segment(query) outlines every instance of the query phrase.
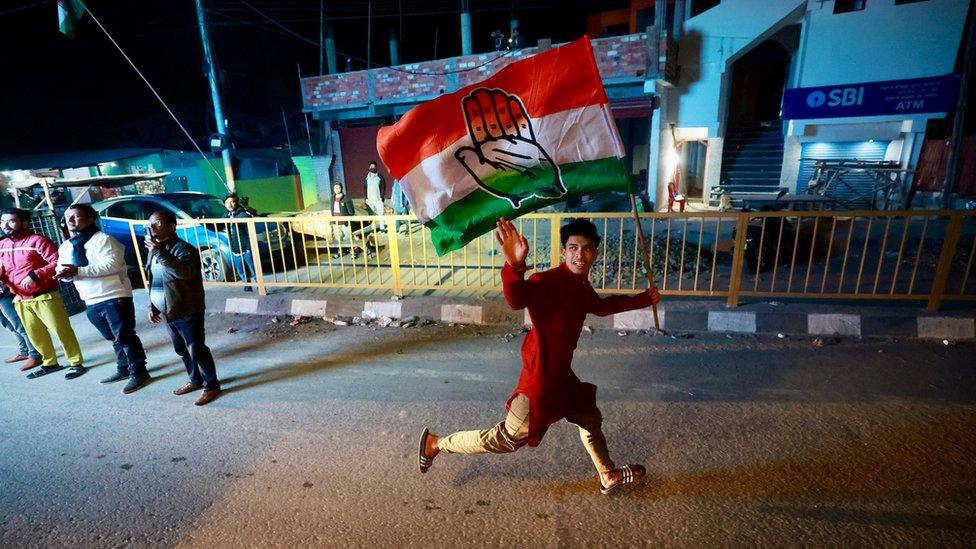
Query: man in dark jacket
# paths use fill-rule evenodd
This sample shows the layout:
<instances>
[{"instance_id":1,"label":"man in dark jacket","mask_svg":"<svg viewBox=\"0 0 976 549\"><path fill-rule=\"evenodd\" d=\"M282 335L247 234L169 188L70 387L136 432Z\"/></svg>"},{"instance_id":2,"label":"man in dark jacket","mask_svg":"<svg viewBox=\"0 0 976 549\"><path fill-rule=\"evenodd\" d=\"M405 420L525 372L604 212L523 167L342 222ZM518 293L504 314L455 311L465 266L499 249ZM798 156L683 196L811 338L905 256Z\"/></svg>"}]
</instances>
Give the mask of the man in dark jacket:
<instances>
[{"instance_id":1,"label":"man in dark jacket","mask_svg":"<svg viewBox=\"0 0 976 549\"><path fill-rule=\"evenodd\" d=\"M248 229L248 225L244 223L227 223L227 232L232 262L239 281L250 282L256 274ZM226 217L231 219L246 218L254 217L251 212L241 206L236 195L230 194L224 198L224 204L227 211ZM245 286L243 291L248 292L252 291L251 286Z\"/></svg>"},{"instance_id":2,"label":"man in dark jacket","mask_svg":"<svg viewBox=\"0 0 976 549\"><path fill-rule=\"evenodd\" d=\"M356 216L355 208L350 198L344 193L342 185L338 183L333 183L333 193L331 213L333 217ZM361 238L356 233L362 229L362 222L357 222L335 221L333 235L338 244L339 249L342 249L344 244L348 243L351 246L355 246L354 237ZM353 252L354 257L358 257L361 251L359 248L350 248L355 250ZM341 255L338 250L333 254L333 258L337 258ZM363 250L365 250L365 244L361 244Z\"/></svg>"},{"instance_id":3,"label":"man in dark jacket","mask_svg":"<svg viewBox=\"0 0 976 549\"><path fill-rule=\"evenodd\" d=\"M176 219L174 214L167 210L159 210L150 216L146 246L149 251L146 270L150 301L149 321L156 325L165 319L175 351L182 358L189 377L188 383L173 392L178 396L204 388L201 396L195 401L195 405L205 405L218 396L220 387L211 350L206 344L204 320L205 300L199 251L176 236Z\"/></svg>"}]
</instances>

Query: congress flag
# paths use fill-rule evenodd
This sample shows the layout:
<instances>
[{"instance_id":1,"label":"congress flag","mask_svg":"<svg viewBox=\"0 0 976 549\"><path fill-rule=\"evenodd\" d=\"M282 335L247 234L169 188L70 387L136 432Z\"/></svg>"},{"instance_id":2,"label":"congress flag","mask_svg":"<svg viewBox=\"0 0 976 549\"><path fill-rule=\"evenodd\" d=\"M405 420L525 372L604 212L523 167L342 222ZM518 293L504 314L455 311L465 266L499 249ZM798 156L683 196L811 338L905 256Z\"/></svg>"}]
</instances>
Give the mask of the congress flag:
<instances>
[{"instance_id":1,"label":"congress flag","mask_svg":"<svg viewBox=\"0 0 976 549\"><path fill-rule=\"evenodd\" d=\"M77 23L83 15L87 12L87 8L82 0L57 0L59 31L70 38L74 38Z\"/></svg>"},{"instance_id":2,"label":"congress flag","mask_svg":"<svg viewBox=\"0 0 976 549\"><path fill-rule=\"evenodd\" d=\"M417 106L405 114L396 124L380 129L377 140L379 155L392 175L399 179L415 214L431 231L434 248L441 255L464 246L467 242L491 230L500 216L511 219L573 196L603 191L630 191L629 177L623 160L624 148L612 116L588 37L510 64L485 80Z\"/></svg>"}]
</instances>

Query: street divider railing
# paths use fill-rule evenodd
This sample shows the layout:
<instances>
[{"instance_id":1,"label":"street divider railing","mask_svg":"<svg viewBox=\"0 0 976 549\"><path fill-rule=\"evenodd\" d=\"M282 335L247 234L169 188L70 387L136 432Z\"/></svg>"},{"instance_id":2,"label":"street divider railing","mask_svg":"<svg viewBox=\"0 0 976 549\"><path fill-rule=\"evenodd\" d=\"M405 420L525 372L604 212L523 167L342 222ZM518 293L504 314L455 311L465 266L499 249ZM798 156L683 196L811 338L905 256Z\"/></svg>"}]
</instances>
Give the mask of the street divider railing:
<instances>
[{"instance_id":1,"label":"street divider railing","mask_svg":"<svg viewBox=\"0 0 976 549\"><path fill-rule=\"evenodd\" d=\"M651 213L640 214L656 282L663 295L725 297L729 306L737 306L742 298L810 298L926 301L929 308L938 309L943 300L976 300L976 284L973 264L976 251L976 211L919 211L717 212ZM335 288L400 295L420 291L469 292L473 295L501 292L500 270L504 261L491 233L480 236L461 249L438 257L430 242L429 230L410 215L332 217L326 214L252 218L179 220L177 234L200 250L206 285L256 287L261 295L274 288ZM515 223L530 244L529 265L541 271L561 262L560 226L577 217L592 220L603 238L599 257L591 272L591 283L600 293L623 294L641 292L647 284L632 213L539 213L522 216ZM141 270L145 260L144 221L131 221L130 228Z\"/></svg>"}]
</instances>

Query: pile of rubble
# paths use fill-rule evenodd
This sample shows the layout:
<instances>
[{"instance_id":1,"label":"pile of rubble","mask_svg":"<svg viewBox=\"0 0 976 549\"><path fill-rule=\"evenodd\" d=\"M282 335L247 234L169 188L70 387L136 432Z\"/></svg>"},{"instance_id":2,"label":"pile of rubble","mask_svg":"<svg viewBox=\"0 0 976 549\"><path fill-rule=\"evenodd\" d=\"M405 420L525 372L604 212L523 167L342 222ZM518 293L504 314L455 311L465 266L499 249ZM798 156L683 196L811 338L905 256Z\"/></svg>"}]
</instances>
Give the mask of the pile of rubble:
<instances>
[{"instance_id":1,"label":"pile of rubble","mask_svg":"<svg viewBox=\"0 0 976 549\"><path fill-rule=\"evenodd\" d=\"M364 315L351 317L345 316L326 316L322 319L328 323L338 326L358 326L367 327L374 326L388 328L407 328L433 326L464 326L455 324L445 324L434 320L428 317L420 317L413 315L398 319L386 316L381 316L377 317L373 315L365 314Z\"/></svg>"}]
</instances>

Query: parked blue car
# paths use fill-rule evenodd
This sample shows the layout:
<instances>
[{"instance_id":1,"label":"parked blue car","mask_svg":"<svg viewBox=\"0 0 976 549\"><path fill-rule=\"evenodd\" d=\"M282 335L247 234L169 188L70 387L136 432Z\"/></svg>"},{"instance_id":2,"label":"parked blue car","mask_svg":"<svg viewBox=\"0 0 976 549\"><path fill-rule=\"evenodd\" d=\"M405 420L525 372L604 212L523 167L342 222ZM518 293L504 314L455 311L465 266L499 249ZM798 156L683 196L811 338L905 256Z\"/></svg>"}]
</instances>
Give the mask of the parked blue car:
<instances>
[{"instance_id":1,"label":"parked blue car","mask_svg":"<svg viewBox=\"0 0 976 549\"><path fill-rule=\"evenodd\" d=\"M215 196L196 192L171 193L122 196L91 204L99 214L101 230L121 242L125 248L126 264L138 269L138 263L128 221L147 221L154 211L168 210L174 213L178 220L223 218L227 212L221 200ZM230 243L222 225L193 224L177 227L177 236L200 249L204 280L221 281L233 280ZM268 264L291 242L286 228L278 223L268 222L258 222L255 233L258 243L261 262ZM141 254L145 257L145 225L137 225L135 230Z\"/></svg>"}]
</instances>

